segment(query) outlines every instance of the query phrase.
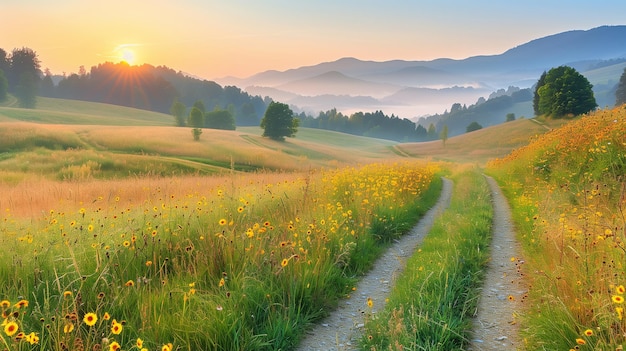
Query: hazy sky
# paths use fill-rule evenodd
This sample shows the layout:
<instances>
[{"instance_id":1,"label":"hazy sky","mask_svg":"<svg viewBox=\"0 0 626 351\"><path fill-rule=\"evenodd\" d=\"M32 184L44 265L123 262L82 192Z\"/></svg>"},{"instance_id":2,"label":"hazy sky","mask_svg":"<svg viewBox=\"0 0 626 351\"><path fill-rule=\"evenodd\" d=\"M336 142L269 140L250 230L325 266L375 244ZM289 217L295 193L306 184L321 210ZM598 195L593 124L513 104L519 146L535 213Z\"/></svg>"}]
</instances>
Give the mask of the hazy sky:
<instances>
[{"instance_id":1,"label":"hazy sky","mask_svg":"<svg viewBox=\"0 0 626 351\"><path fill-rule=\"evenodd\" d=\"M349 57L378 61L397 59L412 60L427 60L444 57L460 59L471 56L497 54L540 37L574 29L588 29L603 25L626 24L626 0L535 0L515 1L491 0L151 0L0 0L0 47L9 52L14 48L29 47L37 52L44 68L48 68L55 74L77 72L80 65L90 67L106 61L117 62L124 58L134 64L162 65L209 79L230 75L244 77L269 69L284 70Z\"/></svg>"}]
</instances>

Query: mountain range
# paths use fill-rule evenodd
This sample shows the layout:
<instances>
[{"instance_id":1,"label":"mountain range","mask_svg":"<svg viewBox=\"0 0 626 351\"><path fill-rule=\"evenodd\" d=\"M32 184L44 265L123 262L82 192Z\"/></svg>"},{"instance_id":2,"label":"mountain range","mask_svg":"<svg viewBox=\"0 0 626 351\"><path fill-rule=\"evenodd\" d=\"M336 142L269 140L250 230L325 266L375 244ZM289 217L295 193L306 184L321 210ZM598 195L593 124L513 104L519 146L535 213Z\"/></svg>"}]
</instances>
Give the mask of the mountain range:
<instances>
[{"instance_id":1,"label":"mountain range","mask_svg":"<svg viewBox=\"0 0 626 351\"><path fill-rule=\"evenodd\" d=\"M460 60L442 58L429 61L415 61L397 60L378 62L360 60L356 58L342 58L335 61L281 71L270 70L245 78L226 77L214 80L220 84L238 86L252 95L268 96L274 99L291 105L294 109L315 115L319 112L335 108L344 113L379 110L405 118L413 119L442 112L455 103L474 104L481 98L487 98L492 92L512 86L523 88L533 87L542 72L564 64L573 67L588 78L593 85L599 106L613 106L615 97L611 93L626 65L626 25L599 27L587 30L574 30L539 38L510 49L499 55L475 56Z\"/></svg>"}]
</instances>

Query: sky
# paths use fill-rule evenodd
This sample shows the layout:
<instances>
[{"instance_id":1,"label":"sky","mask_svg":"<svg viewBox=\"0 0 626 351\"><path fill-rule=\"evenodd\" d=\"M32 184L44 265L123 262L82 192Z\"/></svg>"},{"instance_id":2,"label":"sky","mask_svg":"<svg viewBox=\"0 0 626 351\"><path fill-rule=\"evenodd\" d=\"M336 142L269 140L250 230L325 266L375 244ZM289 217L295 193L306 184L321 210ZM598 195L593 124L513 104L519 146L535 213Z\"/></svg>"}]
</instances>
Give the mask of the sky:
<instances>
[{"instance_id":1,"label":"sky","mask_svg":"<svg viewBox=\"0 0 626 351\"><path fill-rule=\"evenodd\" d=\"M42 69L48 68L53 74L76 73L81 65L87 69L100 63L126 61L132 64L164 65L176 70L207 79L229 76L244 78L266 70L285 70L350 57L371 61L404 60L430 60L438 58L464 59L471 56L500 54L511 48L541 37L571 30L585 30L604 25L626 25L626 0L531 0L519 1L483 0L106 0L0 0L0 47L10 53L14 48L29 47L38 53Z\"/></svg>"}]
</instances>

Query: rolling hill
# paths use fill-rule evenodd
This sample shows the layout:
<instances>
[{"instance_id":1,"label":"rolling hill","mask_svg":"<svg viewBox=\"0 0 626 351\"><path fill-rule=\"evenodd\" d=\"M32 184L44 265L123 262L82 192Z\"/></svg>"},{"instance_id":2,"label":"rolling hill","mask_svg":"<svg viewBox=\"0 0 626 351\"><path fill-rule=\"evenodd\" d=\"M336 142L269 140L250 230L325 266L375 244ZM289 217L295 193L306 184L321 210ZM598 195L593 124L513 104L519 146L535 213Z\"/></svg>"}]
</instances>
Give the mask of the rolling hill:
<instances>
[{"instance_id":1,"label":"rolling hill","mask_svg":"<svg viewBox=\"0 0 626 351\"><path fill-rule=\"evenodd\" d=\"M231 131L204 129L200 142L194 142L189 128L172 127L172 116L129 108L104 104L47 98L40 98L37 110L21 109L10 106L14 103L11 99L0 106L0 182L16 182L34 177L68 180L83 178L122 178L142 175L169 176L179 174L209 174L227 172L245 172L261 170L301 171L319 167L328 167L411 158L452 160L483 163L489 158L504 156L514 148L525 144L531 136L543 132L545 128L529 120L522 120L449 139L445 146L440 142L402 144L390 141L315 129L300 128L295 138L280 142L261 137L262 131L259 127L244 127Z\"/></svg>"}]
</instances>

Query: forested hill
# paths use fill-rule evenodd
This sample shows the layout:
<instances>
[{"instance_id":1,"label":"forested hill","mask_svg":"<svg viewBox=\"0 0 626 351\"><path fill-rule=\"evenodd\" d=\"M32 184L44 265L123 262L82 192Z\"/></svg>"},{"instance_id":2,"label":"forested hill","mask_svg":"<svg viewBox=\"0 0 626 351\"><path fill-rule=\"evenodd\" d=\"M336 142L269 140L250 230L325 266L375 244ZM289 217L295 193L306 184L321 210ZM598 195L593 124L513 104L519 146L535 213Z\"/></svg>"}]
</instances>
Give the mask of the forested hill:
<instances>
[{"instance_id":1,"label":"forested hill","mask_svg":"<svg viewBox=\"0 0 626 351\"><path fill-rule=\"evenodd\" d=\"M173 102L176 98L188 107L193 105L197 101L202 101L207 110L219 109L230 110L236 118L237 125L258 125L269 102L258 96L253 96L234 86L227 86L223 87L214 82L190 77L167 67L161 66L156 67L146 64L139 66L131 66L124 62L116 63L107 62L93 67L88 73L83 67L78 74L72 74L63 78L55 85L50 75L45 75L40 83L40 96L90 101L106 103L168 113Z\"/></svg>"}]
</instances>

